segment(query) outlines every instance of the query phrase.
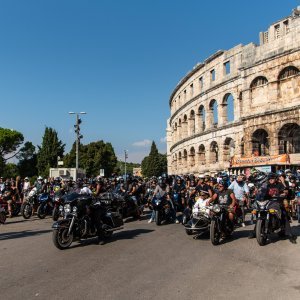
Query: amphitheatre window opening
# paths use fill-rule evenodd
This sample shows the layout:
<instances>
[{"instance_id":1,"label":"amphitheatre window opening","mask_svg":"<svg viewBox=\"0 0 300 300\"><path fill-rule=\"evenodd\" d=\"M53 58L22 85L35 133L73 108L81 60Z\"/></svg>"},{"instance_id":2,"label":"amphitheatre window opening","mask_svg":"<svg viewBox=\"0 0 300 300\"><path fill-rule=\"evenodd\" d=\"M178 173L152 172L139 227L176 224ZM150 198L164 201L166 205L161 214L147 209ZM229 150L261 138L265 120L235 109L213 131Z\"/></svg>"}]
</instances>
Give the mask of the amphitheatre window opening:
<instances>
[{"instance_id":1,"label":"amphitheatre window opening","mask_svg":"<svg viewBox=\"0 0 300 300\"><path fill-rule=\"evenodd\" d=\"M206 125L205 120L206 120L206 116L205 109L203 105L201 105L198 110L199 115L200 119L200 129L202 129L202 131L205 130Z\"/></svg>"},{"instance_id":2,"label":"amphitheatre window opening","mask_svg":"<svg viewBox=\"0 0 300 300\"><path fill-rule=\"evenodd\" d=\"M190 150L190 166L194 166L195 164L195 150L193 146Z\"/></svg>"},{"instance_id":3,"label":"amphitheatre window opening","mask_svg":"<svg viewBox=\"0 0 300 300\"><path fill-rule=\"evenodd\" d=\"M275 39L279 39L280 37L280 24L278 24L274 26L274 32L275 36L274 37Z\"/></svg>"},{"instance_id":4,"label":"amphitheatre window opening","mask_svg":"<svg viewBox=\"0 0 300 300\"><path fill-rule=\"evenodd\" d=\"M224 63L224 71L225 75L226 75L230 74L231 70L230 69L230 61L228 61Z\"/></svg>"},{"instance_id":5,"label":"amphitheatre window opening","mask_svg":"<svg viewBox=\"0 0 300 300\"><path fill-rule=\"evenodd\" d=\"M184 100L186 100L186 90L184 90Z\"/></svg>"},{"instance_id":6,"label":"amphitheatre window opening","mask_svg":"<svg viewBox=\"0 0 300 300\"><path fill-rule=\"evenodd\" d=\"M266 32L263 33L263 41L264 43L268 43L269 39L269 35L267 30Z\"/></svg>"},{"instance_id":7,"label":"amphitheatre window opening","mask_svg":"<svg viewBox=\"0 0 300 300\"><path fill-rule=\"evenodd\" d=\"M298 124L294 123L288 123L283 126L279 131L278 136L279 154L287 154L300 153L300 127Z\"/></svg>"},{"instance_id":8,"label":"amphitheatre window opening","mask_svg":"<svg viewBox=\"0 0 300 300\"><path fill-rule=\"evenodd\" d=\"M213 163L217 163L219 160L219 152L218 145L215 141L211 143L210 148L210 162Z\"/></svg>"},{"instance_id":9,"label":"amphitheatre window opening","mask_svg":"<svg viewBox=\"0 0 300 300\"><path fill-rule=\"evenodd\" d=\"M285 79L299 74L299 69L293 66L290 66L285 68L280 72L279 76L279 80L283 80Z\"/></svg>"},{"instance_id":10,"label":"amphitheatre window opening","mask_svg":"<svg viewBox=\"0 0 300 300\"><path fill-rule=\"evenodd\" d=\"M191 83L190 88L190 96L192 97L194 93L193 83L192 85Z\"/></svg>"},{"instance_id":11,"label":"amphitheatre window opening","mask_svg":"<svg viewBox=\"0 0 300 300\"><path fill-rule=\"evenodd\" d=\"M217 125L218 123L218 104L216 100L212 100L210 103L210 109L213 115L213 125Z\"/></svg>"},{"instance_id":12,"label":"amphitheatre window opening","mask_svg":"<svg viewBox=\"0 0 300 300\"><path fill-rule=\"evenodd\" d=\"M231 122L234 121L234 99L232 95L233 94L228 94L224 96L223 107L225 107L226 111L226 116L227 122Z\"/></svg>"},{"instance_id":13,"label":"amphitheatre window opening","mask_svg":"<svg viewBox=\"0 0 300 300\"><path fill-rule=\"evenodd\" d=\"M202 92L203 90L203 77L200 77L199 80L200 91Z\"/></svg>"},{"instance_id":14,"label":"amphitheatre window opening","mask_svg":"<svg viewBox=\"0 0 300 300\"><path fill-rule=\"evenodd\" d=\"M178 154L178 164L181 165L182 163L182 155L180 151Z\"/></svg>"},{"instance_id":15,"label":"amphitheatre window opening","mask_svg":"<svg viewBox=\"0 0 300 300\"><path fill-rule=\"evenodd\" d=\"M252 154L255 156L265 156L269 155L269 145L268 138L269 140L268 133L263 129L259 129L255 131L252 136Z\"/></svg>"},{"instance_id":16,"label":"amphitheatre window opening","mask_svg":"<svg viewBox=\"0 0 300 300\"><path fill-rule=\"evenodd\" d=\"M235 144L233 139L231 138L226 138L224 144L224 153L223 151L224 157L224 161L228 162L234 156L235 150Z\"/></svg>"},{"instance_id":17,"label":"amphitheatre window opening","mask_svg":"<svg viewBox=\"0 0 300 300\"><path fill-rule=\"evenodd\" d=\"M268 83L268 82L267 78L262 76L259 76L255 78L252 82L250 86L251 89L253 89L264 85Z\"/></svg>"},{"instance_id":18,"label":"amphitheatre window opening","mask_svg":"<svg viewBox=\"0 0 300 300\"><path fill-rule=\"evenodd\" d=\"M245 154L245 150L244 137L243 139L242 137L240 146L241 152L241 156L244 156Z\"/></svg>"},{"instance_id":19,"label":"amphitheatre window opening","mask_svg":"<svg viewBox=\"0 0 300 300\"><path fill-rule=\"evenodd\" d=\"M283 22L284 30L285 34L286 34L290 31L289 26L289 20L287 20Z\"/></svg>"},{"instance_id":20,"label":"amphitheatre window opening","mask_svg":"<svg viewBox=\"0 0 300 300\"><path fill-rule=\"evenodd\" d=\"M195 134L195 114L194 110L191 110L190 115L190 134Z\"/></svg>"},{"instance_id":21,"label":"amphitheatre window opening","mask_svg":"<svg viewBox=\"0 0 300 300\"><path fill-rule=\"evenodd\" d=\"M213 70L211 70L210 74L211 72L211 81L215 81L216 79L216 73L214 68Z\"/></svg>"},{"instance_id":22,"label":"amphitheatre window opening","mask_svg":"<svg viewBox=\"0 0 300 300\"><path fill-rule=\"evenodd\" d=\"M205 156L205 147L203 144L199 146L198 151L199 160L199 164L204 165L205 165L206 161Z\"/></svg>"}]
</instances>

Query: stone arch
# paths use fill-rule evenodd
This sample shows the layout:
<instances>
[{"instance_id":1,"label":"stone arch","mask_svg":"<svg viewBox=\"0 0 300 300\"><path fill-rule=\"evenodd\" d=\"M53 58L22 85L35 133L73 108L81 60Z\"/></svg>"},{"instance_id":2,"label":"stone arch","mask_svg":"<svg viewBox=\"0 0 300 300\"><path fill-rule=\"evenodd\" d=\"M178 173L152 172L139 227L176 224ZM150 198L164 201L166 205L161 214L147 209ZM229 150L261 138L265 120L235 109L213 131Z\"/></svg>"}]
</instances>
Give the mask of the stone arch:
<instances>
[{"instance_id":1,"label":"stone arch","mask_svg":"<svg viewBox=\"0 0 300 300\"><path fill-rule=\"evenodd\" d=\"M244 138L241 139L240 149L240 153L242 157L245 156L245 145Z\"/></svg>"},{"instance_id":2,"label":"stone arch","mask_svg":"<svg viewBox=\"0 0 300 300\"><path fill-rule=\"evenodd\" d=\"M250 86L251 91L253 89L264 85L268 83L268 81L266 77L262 76L257 76L259 77L254 78L251 83Z\"/></svg>"},{"instance_id":3,"label":"stone arch","mask_svg":"<svg viewBox=\"0 0 300 300\"><path fill-rule=\"evenodd\" d=\"M189 135L194 135L195 133L195 112L193 109L190 111L189 126Z\"/></svg>"},{"instance_id":4,"label":"stone arch","mask_svg":"<svg viewBox=\"0 0 300 300\"><path fill-rule=\"evenodd\" d=\"M235 151L235 143L233 139L229 137L227 137L224 142L223 149L223 161L228 162L229 162L234 155Z\"/></svg>"},{"instance_id":5,"label":"stone arch","mask_svg":"<svg viewBox=\"0 0 300 300\"><path fill-rule=\"evenodd\" d=\"M286 154L300 153L300 127L298 124L294 123L287 123L281 127L278 133L279 154L283 154L288 153Z\"/></svg>"},{"instance_id":6,"label":"stone arch","mask_svg":"<svg viewBox=\"0 0 300 300\"><path fill-rule=\"evenodd\" d=\"M211 123L213 126L217 126L218 124L218 104L216 100L214 99L212 99L209 104L209 108L211 117Z\"/></svg>"},{"instance_id":7,"label":"stone arch","mask_svg":"<svg viewBox=\"0 0 300 300\"><path fill-rule=\"evenodd\" d=\"M186 149L184 149L183 152L183 167L186 168L187 167L188 153Z\"/></svg>"},{"instance_id":8,"label":"stone arch","mask_svg":"<svg viewBox=\"0 0 300 300\"><path fill-rule=\"evenodd\" d=\"M260 129L262 128L255 130L252 135L252 154L256 156L265 156L269 155L269 137L268 132L264 129Z\"/></svg>"},{"instance_id":9,"label":"stone arch","mask_svg":"<svg viewBox=\"0 0 300 300\"><path fill-rule=\"evenodd\" d=\"M206 163L205 151L205 147L202 143L198 148L198 163L201 165L205 165Z\"/></svg>"},{"instance_id":10,"label":"stone arch","mask_svg":"<svg viewBox=\"0 0 300 300\"><path fill-rule=\"evenodd\" d=\"M210 145L210 162L211 164L215 164L215 163L219 162L219 150L218 145L216 141L212 141Z\"/></svg>"},{"instance_id":11,"label":"stone arch","mask_svg":"<svg viewBox=\"0 0 300 300\"><path fill-rule=\"evenodd\" d=\"M205 121L206 123L206 118L205 114L206 116L205 107L202 105L200 105L198 109L199 123L199 127L198 125L199 131L199 132L203 132L205 129L206 125Z\"/></svg>"},{"instance_id":12,"label":"stone arch","mask_svg":"<svg viewBox=\"0 0 300 300\"><path fill-rule=\"evenodd\" d=\"M278 80L280 81L285 79L299 74L300 73L299 69L294 66L288 66L286 67L280 71L279 75L278 76Z\"/></svg>"},{"instance_id":13,"label":"stone arch","mask_svg":"<svg viewBox=\"0 0 300 300\"><path fill-rule=\"evenodd\" d=\"M234 99L231 93L227 93L224 97L222 103L222 113L223 123L231 122L234 121L235 117L234 116Z\"/></svg>"},{"instance_id":14,"label":"stone arch","mask_svg":"<svg viewBox=\"0 0 300 300\"><path fill-rule=\"evenodd\" d=\"M182 123L181 118L179 118L178 123L178 131L177 129L178 133L178 140L181 140L182 134Z\"/></svg>"},{"instance_id":15,"label":"stone arch","mask_svg":"<svg viewBox=\"0 0 300 300\"><path fill-rule=\"evenodd\" d=\"M191 146L189 154L190 160L190 165L191 167L195 166L195 149L196 148L192 147Z\"/></svg>"},{"instance_id":16,"label":"stone arch","mask_svg":"<svg viewBox=\"0 0 300 300\"><path fill-rule=\"evenodd\" d=\"M178 166L181 166L182 164L182 154L180 150L178 153Z\"/></svg>"},{"instance_id":17,"label":"stone arch","mask_svg":"<svg viewBox=\"0 0 300 300\"><path fill-rule=\"evenodd\" d=\"M182 128L182 137L185 138L187 137L188 133L188 118L186 114L185 113L183 117Z\"/></svg>"}]
</instances>

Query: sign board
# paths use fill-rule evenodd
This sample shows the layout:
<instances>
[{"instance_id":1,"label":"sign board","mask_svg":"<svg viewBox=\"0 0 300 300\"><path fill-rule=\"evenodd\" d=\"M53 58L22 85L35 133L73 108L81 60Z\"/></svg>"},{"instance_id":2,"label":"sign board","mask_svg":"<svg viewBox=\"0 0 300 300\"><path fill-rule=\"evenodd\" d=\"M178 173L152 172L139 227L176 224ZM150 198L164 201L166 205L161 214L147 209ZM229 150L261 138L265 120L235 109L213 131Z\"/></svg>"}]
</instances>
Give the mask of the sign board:
<instances>
[{"instance_id":1,"label":"sign board","mask_svg":"<svg viewBox=\"0 0 300 300\"><path fill-rule=\"evenodd\" d=\"M62 161L58 161L58 166L63 166L64 162Z\"/></svg>"},{"instance_id":2,"label":"sign board","mask_svg":"<svg viewBox=\"0 0 300 300\"><path fill-rule=\"evenodd\" d=\"M106 176L105 175L104 169L100 169L100 176L102 177Z\"/></svg>"},{"instance_id":3,"label":"sign board","mask_svg":"<svg viewBox=\"0 0 300 300\"><path fill-rule=\"evenodd\" d=\"M231 161L231 167L255 166L274 165L283 165L288 164L290 163L290 159L288 154L283 154L281 155L265 156L261 156L243 157L241 158L233 157Z\"/></svg>"}]
</instances>

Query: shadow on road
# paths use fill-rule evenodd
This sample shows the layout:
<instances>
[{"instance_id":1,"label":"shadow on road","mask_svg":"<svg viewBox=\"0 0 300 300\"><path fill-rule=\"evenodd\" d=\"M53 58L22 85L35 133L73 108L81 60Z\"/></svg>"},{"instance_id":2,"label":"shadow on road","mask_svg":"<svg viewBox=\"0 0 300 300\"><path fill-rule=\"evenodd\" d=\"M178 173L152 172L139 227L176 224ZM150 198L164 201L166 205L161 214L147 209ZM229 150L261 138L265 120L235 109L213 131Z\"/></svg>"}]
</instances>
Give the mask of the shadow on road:
<instances>
[{"instance_id":1,"label":"shadow on road","mask_svg":"<svg viewBox=\"0 0 300 300\"><path fill-rule=\"evenodd\" d=\"M37 231L25 230L27 231L14 232L4 233L0 234L0 241L3 240L17 239L20 238L28 237L40 235L46 233L52 232L52 230L43 230Z\"/></svg>"}]
</instances>

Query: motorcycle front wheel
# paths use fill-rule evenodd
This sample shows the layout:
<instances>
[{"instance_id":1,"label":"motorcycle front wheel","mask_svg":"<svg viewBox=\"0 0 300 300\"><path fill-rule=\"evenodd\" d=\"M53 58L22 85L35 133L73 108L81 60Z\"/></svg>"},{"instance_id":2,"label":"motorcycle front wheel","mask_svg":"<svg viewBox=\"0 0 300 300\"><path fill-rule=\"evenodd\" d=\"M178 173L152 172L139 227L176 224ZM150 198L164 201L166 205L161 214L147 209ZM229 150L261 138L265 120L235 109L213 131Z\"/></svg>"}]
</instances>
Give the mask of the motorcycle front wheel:
<instances>
[{"instance_id":1,"label":"motorcycle front wheel","mask_svg":"<svg viewBox=\"0 0 300 300\"><path fill-rule=\"evenodd\" d=\"M32 215L32 206L28 203L23 203L22 205L21 212L24 219L29 219Z\"/></svg>"},{"instance_id":2,"label":"motorcycle front wheel","mask_svg":"<svg viewBox=\"0 0 300 300\"><path fill-rule=\"evenodd\" d=\"M258 221L257 219L256 230L256 238L259 245L262 246L266 245L267 239L267 237L265 233L265 221L260 219Z\"/></svg>"},{"instance_id":3,"label":"motorcycle front wheel","mask_svg":"<svg viewBox=\"0 0 300 300\"><path fill-rule=\"evenodd\" d=\"M52 217L53 221L57 221L59 218L59 209L56 205L53 209L52 213Z\"/></svg>"},{"instance_id":4,"label":"motorcycle front wheel","mask_svg":"<svg viewBox=\"0 0 300 300\"><path fill-rule=\"evenodd\" d=\"M72 244L74 237L72 231L69 236L68 233L69 228L63 228L61 229L57 229L53 231L53 234L52 239L54 244L58 249L62 250L66 249Z\"/></svg>"},{"instance_id":5,"label":"motorcycle front wheel","mask_svg":"<svg viewBox=\"0 0 300 300\"><path fill-rule=\"evenodd\" d=\"M46 206L44 205L39 205L37 210L37 214L40 219L44 219L46 216Z\"/></svg>"},{"instance_id":6,"label":"motorcycle front wheel","mask_svg":"<svg viewBox=\"0 0 300 300\"><path fill-rule=\"evenodd\" d=\"M217 222L214 220L212 220L210 226L210 239L212 244L215 245L219 245L220 241L220 233L218 229Z\"/></svg>"}]
</instances>

